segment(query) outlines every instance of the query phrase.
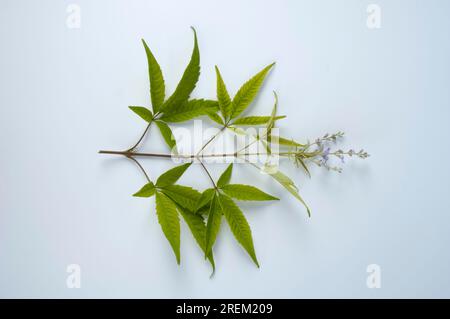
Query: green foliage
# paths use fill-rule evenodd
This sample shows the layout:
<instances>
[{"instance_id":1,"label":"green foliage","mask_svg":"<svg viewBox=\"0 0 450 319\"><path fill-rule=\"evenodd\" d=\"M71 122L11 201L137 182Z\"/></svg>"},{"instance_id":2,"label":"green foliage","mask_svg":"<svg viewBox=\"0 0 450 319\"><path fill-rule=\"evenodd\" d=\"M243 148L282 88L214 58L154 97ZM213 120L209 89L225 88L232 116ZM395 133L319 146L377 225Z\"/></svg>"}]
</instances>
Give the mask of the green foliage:
<instances>
[{"instance_id":1,"label":"green foliage","mask_svg":"<svg viewBox=\"0 0 450 319\"><path fill-rule=\"evenodd\" d=\"M281 145L297 147L303 147L306 145L302 144L301 144L291 139L287 139L279 136L272 136L271 138L271 142L274 143L280 144Z\"/></svg>"},{"instance_id":2,"label":"green foliage","mask_svg":"<svg viewBox=\"0 0 450 319\"><path fill-rule=\"evenodd\" d=\"M213 254L214 246L222 224L222 216L224 216L235 238L248 254L254 263L259 267L255 251L251 230L244 214L234 200L251 201L271 201L279 199L251 185L235 184L231 183L233 163L227 167L215 183L203 161L202 153L177 155L177 145L168 123L181 123L204 115L221 126L222 130L227 128L240 135L250 135L239 126L263 126L265 131L253 137L255 142L263 145L266 150L255 155L276 155L290 159L310 176L308 164L312 164L332 170L340 172L342 168L329 165L328 159L333 156L342 161L344 156L366 158L370 155L362 149L358 152L352 150L346 151L338 150L333 152L324 145L332 143L343 136L343 131L331 135L327 134L313 142L302 144L290 138L271 135L277 121L286 117L277 115L278 97L274 91L275 102L270 116L240 116L254 100L274 63L266 67L241 86L235 96L231 98L218 67L215 67L216 77L216 101L208 99L189 99L196 85L200 74L200 56L196 32L193 28L194 36L194 45L190 60L173 94L166 100L164 79L160 66L146 42L142 40L147 58L152 109L141 106L129 106L131 110L148 123L147 128L134 146L125 151L100 151L100 153L121 154L134 161L143 172L147 180L146 184L132 196L147 198L155 196L157 218L164 234L173 250L178 264L180 263L180 214L186 223L195 240L215 271L215 262ZM142 165L137 161L136 156L150 156L168 158L173 156L194 162L200 162L213 186L201 192L191 187L176 184L192 163L188 163L176 166L161 174L153 184ZM150 126L154 121L164 140L171 150L171 154L138 153L134 151L149 131ZM267 161L265 165L257 165L243 158L249 164L269 175L305 206L309 216L311 211L301 196L297 187L291 179ZM232 154L207 154L213 157L234 156L236 159L246 155L238 149ZM276 153L272 151L272 144L285 149Z\"/></svg>"},{"instance_id":3,"label":"green foliage","mask_svg":"<svg viewBox=\"0 0 450 319\"><path fill-rule=\"evenodd\" d=\"M196 32L194 28L192 28L194 35L194 48L191 57L190 61L184 72L182 77L175 91L163 105L162 104L161 110L164 112L165 109L170 109L181 103L187 101L191 93L194 89L199 78L200 72L200 57L198 45Z\"/></svg>"},{"instance_id":4,"label":"green foliage","mask_svg":"<svg viewBox=\"0 0 450 319\"><path fill-rule=\"evenodd\" d=\"M202 216L195 214L188 210L179 206L179 211L189 228L191 232L197 243L202 250L205 255L207 255L207 258L211 264L214 274L215 268L215 263L212 251L210 249L209 253L206 253L206 227L205 222Z\"/></svg>"},{"instance_id":5,"label":"green foliage","mask_svg":"<svg viewBox=\"0 0 450 319\"><path fill-rule=\"evenodd\" d=\"M246 117L242 117L237 119L233 122L233 125L241 125L245 126L258 125L262 125L266 124L271 120L271 116L250 116ZM282 119L286 117L287 116L276 116L275 119L276 120Z\"/></svg>"},{"instance_id":6,"label":"green foliage","mask_svg":"<svg viewBox=\"0 0 450 319\"><path fill-rule=\"evenodd\" d=\"M276 93L274 92L275 101L271 115L270 119L267 124L266 130L267 132L265 138L266 139L268 144L267 145L268 152L269 154L271 153L270 146L272 138L271 137L272 130L275 124L276 118L277 109L278 105L278 97Z\"/></svg>"},{"instance_id":7,"label":"green foliage","mask_svg":"<svg viewBox=\"0 0 450 319\"><path fill-rule=\"evenodd\" d=\"M272 177L294 196L297 199L304 205L307 210L308 215L309 217L311 216L311 212L309 208L303 199L298 192L298 188L292 180L287 176L279 170L275 171L277 172L269 172L268 174Z\"/></svg>"},{"instance_id":8,"label":"green foliage","mask_svg":"<svg viewBox=\"0 0 450 319\"><path fill-rule=\"evenodd\" d=\"M166 187L173 184L183 175L186 170L190 167L191 163L185 163L187 164L180 165L173 168L167 171L158 177L156 184L157 187Z\"/></svg>"},{"instance_id":9,"label":"green foliage","mask_svg":"<svg viewBox=\"0 0 450 319\"><path fill-rule=\"evenodd\" d=\"M221 188L222 187L229 183L231 178L233 166L233 164L230 164L227 169L223 172L219 179L217 183L217 187Z\"/></svg>"},{"instance_id":10,"label":"green foliage","mask_svg":"<svg viewBox=\"0 0 450 319\"><path fill-rule=\"evenodd\" d=\"M176 141L173 135L172 131L169 126L165 123L161 121L156 121L156 124L158 127L164 140L168 146L169 146L170 150L174 150L176 153Z\"/></svg>"},{"instance_id":11,"label":"green foliage","mask_svg":"<svg viewBox=\"0 0 450 319\"><path fill-rule=\"evenodd\" d=\"M301 166L309 177L311 177L311 174L305 162L302 158L299 157L299 158L294 159L296 164L297 163Z\"/></svg>"},{"instance_id":12,"label":"green foliage","mask_svg":"<svg viewBox=\"0 0 450 319\"><path fill-rule=\"evenodd\" d=\"M158 112L165 99L165 85L161 69L157 61L153 55L151 51L144 40L142 39L143 44L146 52L148 63L148 68L150 84L150 92L153 110L155 113Z\"/></svg>"},{"instance_id":13,"label":"green foliage","mask_svg":"<svg viewBox=\"0 0 450 319\"><path fill-rule=\"evenodd\" d=\"M225 125L224 121L218 114L214 113L209 113L207 114L209 118L220 125L224 126Z\"/></svg>"},{"instance_id":14,"label":"green foliage","mask_svg":"<svg viewBox=\"0 0 450 319\"><path fill-rule=\"evenodd\" d=\"M218 109L218 104L216 101L200 99L194 99L186 102L175 105L173 107L165 109L164 113L159 119L166 122L182 122L190 120L203 115L207 115L211 113L216 113Z\"/></svg>"},{"instance_id":15,"label":"green foliage","mask_svg":"<svg viewBox=\"0 0 450 319\"><path fill-rule=\"evenodd\" d=\"M156 212L158 217L158 221L160 224L163 231L173 250L176 257L177 263L180 264L180 226L178 214L176 206L166 195L160 192L156 192Z\"/></svg>"},{"instance_id":16,"label":"green foliage","mask_svg":"<svg viewBox=\"0 0 450 319\"><path fill-rule=\"evenodd\" d=\"M225 121L227 121L232 111L232 105L230 97L225 84L223 80L219 70L217 66L215 68L216 72L217 82L217 97L219 105L220 110Z\"/></svg>"},{"instance_id":17,"label":"green foliage","mask_svg":"<svg viewBox=\"0 0 450 319\"><path fill-rule=\"evenodd\" d=\"M151 111L144 107L140 106L129 106L129 107L132 111L138 115L147 122L149 123L152 122L153 118L153 115Z\"/></svg>"},{"instance_id":18,"label":"green foliage","mask_svg":"<svg viewBox=\"0 0 450 319\"><path fill-rule=\"evenodd\" d=\"M218 199L219 204L224 215L228 223L233 234L237 240L244 248L250 256L256 265L259 266L254 248L252 236L251 232L250 227L244 215L237 205L233 201L228 195L219 194Z\"/></svg>"},{"instance_id":19,"label":"green foliage","mask_svg":"<svg viewBox=\"0 0 450 319\"><path fill-rule=\"evenodd\" d=\"M239 89L237 93L233 99L232 104L231 118L235 118L243 112L249 105L253 100L257 94L267 74L272 67L276 63L272 63L254 76L249 80Z\"/></svg>"},{"instance_id":20,"label":"green foliage","mask_svg":"<svg viewBox=\"0 0 450 319\"><path fill-rule=\"evenodd\" d=\"M189 100L190 95L194 89L199 78L200 72L200 57L196 32L193 27L194 37L194 48L189 62L173 94L165 101L165 84L161 69L156 59L144 40L142 40L145 50L147 58L150 84L150 91L153 113L145 107L135 106L130 107L132 110L149 123L155 120L158 127L167 145L176 153L176 143L171 130L167 123L175 123L187 121L202 115L215 116L218 109L218 103L215 101L200 99Z\"/></svg>"},{"instance_id":21,"label":"green foliage","mask_svg":"<svg viewBox=\"0 0 450 319\"><path fill-rule=\"evenodd\" d=\"M275 200L279 200L278 198L268 194L264 192L253 186L248 185L236 184L230 184L222 186L221 190L229 196L239 200L250 201L260 201Z\"/></svg>"},{"instance_id":22,"label":"green foliage","mask_svg":"<svg viewBox=\"0 0 450 319\"><path fill-rule=\"evenodd\" d=\"M194 211L195 212L197 212L208 204L212 199L215 194L215 189L211 188L207 189L201 194L201 195L197 201Z\"/></svg>"},{"instance_id":23,"label":"green foliage","mask_svg":"<svg viewBox=\"0 0 450 319\"><path fill-rule=\"evenodd\" d=\"M234 119L240 115L251 103L257 94L267 74L274 64L272 63L254 76L241 86L232 101L230 97L220 72L217 66L215 68L217 81L217 96L220 112L222 116L210 116L211 119L217 123L223 125L227 125L231 119ZM270 119L270 117L264 116L249 116L247 117L239 118L234 121L232 125L259 125L267 123ZM283 118L286 116L281 116L276 118L279 119Z\"/></svg>"},{"instance_id":24,"label":"green foliage","mask_svg":"<svg viewBox=\"0 0 450 319\"><path fill-rule=\"evenodd\" d=\"M133 196L138 197L150 197L154 195L156 191L155 185L152 182L148 182L147 184L142 187L139 191L134 194L133 195Z\"/></svg>"},{"instance_id":25,"label":"green foliage","mask_svg":"<svg viewBox=\"0 0 450 319\"><path fill-rule=\"evenodd\" d=\"M161 191L174 201L176 203L184 208L189 210L189 211L193 212L196 208L197 203L201 195L201 193L194 189L190 187L178 185L166 185L168 186L161 187Z\"/></svg>"},{"instance_id":26,"label":"green foliage","mask_svg":"<svg viewBox=\"0 0 450 319\"><path fill-rule=\"evenodd\" d=\"M206 226L206 230L205 247L206 247L205 256L206 256L210 253L215 242L220 228L222 216L223 213L221 207L218 202L218 198L215 194L210 202L208 218Z\"/></svg>"}]
</instances>

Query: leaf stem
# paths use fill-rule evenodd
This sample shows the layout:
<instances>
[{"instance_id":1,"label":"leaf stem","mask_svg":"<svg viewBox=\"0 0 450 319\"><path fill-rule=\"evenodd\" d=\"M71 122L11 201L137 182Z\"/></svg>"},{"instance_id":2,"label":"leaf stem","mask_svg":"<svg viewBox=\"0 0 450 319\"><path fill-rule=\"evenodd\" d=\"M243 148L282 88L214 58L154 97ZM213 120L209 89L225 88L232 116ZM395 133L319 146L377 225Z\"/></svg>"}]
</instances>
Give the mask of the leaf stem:
<instances>
[{"instance_id":1,"label":"leaf stem","mask_svg":"<svg viewBox=\"0 0 450 319\"><path fill-rule=\"evenodd\" d=\"M212 183L216 191L217 191L217 186L214 181L214 180L208 170L204 164L201 160L201 159L197 157L197 158L203 169L204 169Z\"/></svg>"},{"instance_id":2,"label":"leaf stem","mask_svg":"<svg viewBox=\"0 0 450 319\"><path fill-rule=\"evenodd\" d=\"M135 162L140 169L144 175L147 181L150 182L150 179L142 165L134 158L131 156L125 156Z\"/></svg>"},{"instance_id":3,"label":"leaf stem","mask_svg":"<svg viewBox=\"0 0 450 319\"><path fill-rule=\"evenodd\" d=\"M220 130L219 132L218 132L209 139L201 148L197 153L196 156L198 156L212 141L219 135L220 135L227 126L225 124Z\"/></svg>"},{"instance_id":4,"label":"leaf stem","mask_svg":"<svg viewBox=\"0 0 450 319\"><path fill-rule=\"evenodd\" d=\"M146 128L143 133L138 140L131 148L127 149L127 152L130 152L134 150L140 143L146 134L150 127L153 121L153 120L149 122Z\"/></svg>"},{"instance_id":5,"label":"leaf stem","mask_svg":"<svg viewBox=\"0 0 450 319\"><path fill-rule=\"evenodd\" d=\"M262 135L261 137L257 135L258 136L253 136L255 139L253 141L246 145L235 153L239 153L247 149L252 145L258 141L261 141L261 139L266 137L268 133L268 131L267 129L264 133L263 137Z\"/></svg>"}]
</instances>

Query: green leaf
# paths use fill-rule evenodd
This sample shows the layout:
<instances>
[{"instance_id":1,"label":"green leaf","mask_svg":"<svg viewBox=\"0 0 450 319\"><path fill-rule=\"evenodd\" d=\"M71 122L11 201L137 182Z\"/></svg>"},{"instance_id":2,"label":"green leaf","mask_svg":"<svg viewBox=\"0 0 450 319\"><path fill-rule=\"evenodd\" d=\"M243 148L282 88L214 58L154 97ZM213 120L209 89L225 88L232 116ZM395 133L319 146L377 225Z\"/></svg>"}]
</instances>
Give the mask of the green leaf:
<instances>
[{"instance_id":1,"label":"green leaf","mask_svg":"<svg viewBox=\"0 0 450 319\"><path fill-rule=\"evenodd\" d=\"M227 120L230 115L231 111L231 100L226 87L219 70L217 66L215 66L217 82L217 97L219 105L220 110L224 119Z\"/></svg>"},{"instance_id":2,"label":"green leaf","mask_svg":"<svg viewBox=\"0 0 450 319\"><path fill-rule=\"evenodd\" d=\"M301 158L297 158L297 163L298 161L303 168L309 177L311 178L311 174L306 164Z\"/></svg>"},{"instance_id":3,"label":"green leaf","mask_svg":"<svg viewBox=\"0 0 450 319\"><path fill-rule=\"evenodd\" d=\"M216 195L212 199L209 212L208 217L206 228L206 232L205 247L206 248L205 257L212 252L212 248L216 240L220 227L222 215L222 212L218 204Z\"/></svg>"},{"instance_id":4,"label":"green leaf","mask_svg":"<svg viewBox=\"0 0 450 319\"><path fill-rule=\"evenodd\" d=\"M195 213L208 204L212 199L215 193L215 189L211 188L204 190L203 192L199 198L193 211Z\"/></svg>"},{"instance_id":5,"label":"green leaf","mask_svg":"<svg viewBox=\"0 0 450 319\"><path fill-rule=\"evenodd\" d=\"M207 115L210 113L215 113L218 109L218 105L217 101L208 100L200 99L195 99L182 103L181 103L171 108L165 108L164 113L159 119L168 122L184 122L203 115Z\"/></svg>"},{"instance_id":6,"label":"green leaf","mask_svg":"<svg viewBox=\"0 0 450 319\"><path fill-rule=\"evenodd\" d=\"M306 145L302 144L301 144L297 142L292 139L288 139L278 136L271 136L271 143L275 143L281 145L291 146L296 147L302 147Z\"/></svg>"},{"instance_id":7,"label":"green leaf","mask_svg":"<svg viewBox=\"0 0 450 319\"><path fill-rule=\"evenodd\" d=\"M210 206L211 202L207 203L204 207L200 208L197 212L194 212L199 215L206 216L209 214Z\"/></svg>"},{"instance_id":8,"label":"green leaf","mask_svg":"<svg viewBox=\"0 0 450 319\"><path fill-rule=\"evenodd\" d=\"M163 105L160 110L163 110L167 108L171 108L178 104L183 103L188 100L191 93L194 89L199 78L200 72L200 56L198 47L196 31L193 27L194 37L194 47L192 55L189 63L185 70L183 75L175 91Z\"/></svg>"},{"instance_id":9,"label":"green leaf","mask_svg":"<svg viewBox=\"0 0 450 319\"><path fill-rule=\"evenodd\" d=\"M157 125L166 143L169 147L171 151L176 152L176 141L169 126L165 123L161 121L156 121L156 125Z\"/></svg>"},{"instance_id":10,"label":"green leaf","mask_svg":"<svg viewBox=\"0 0 450 319\"><path fill-rule=\"evenodd\" d=\"M276 112L277 112L278 98L276 93L274 90L273 94L274 92L275 101L271 115L271 117L267 125L266 130L266 139L269 144L271 143L271 131L275 124ZM271 153L270 149L270 145L268 145L268 151L269 155Z\"/></svg>"},{"instance_id":11,"label":"green leaf","mask_svg":"<svg viewBox=\"0 0 450 319\"><path fill-rule=\"evenodd\" d=\"M155 187L155 185L151 182L150 182L145 185L137 192L134 194L133 195L133 196L138 197L150 197L154 195L156 190Z\"/></svg>"},{"instance_id":12,"label":"green leaf","mask_svg":"<svg viewBox=\"0 0 450 319\"><path fill-rule=\"evenodd\" d=\"M222 190L229 196L239 200L252 201L280 200L278 198L268 194L264 192L253 186L248 185L236 184L229 184L222 187Z\"/></svg>"},{"instance_id":13,"label":"green leaf","mask_svg":"<svg viewBox=\"0 0 450 319\"><path fill-rule=\"evenodd\" d=\"M253 100L257 94L268 72L272 67L276 63L272 63L254 76L241 87L235 96L232 102L232 111L231 118L235 118L245 110Z\"/></svg>"},{"instance_id":14,"label":"green leaf","mask_svg":"<svg viewBox=\"0 0 450 319\"><path fill-rule=\"evenodd\" d=\"M191 211L195 210L197 203L201 196L201 193L194 189L190 187L179 185L170 185L163 187L161 187L161 191L174 201L174 202L183 207Z\"/></svg>"},{"instance_id":15,"label":"green leaf","mask_svg":"<svg viewBox=\"0 0 450 319\"><path fill-rule=\"evenodd\" d=\"M225 125L224 121L223 120L218 114L214 113L208 113L207 116L212 120L220 125Z\"/></svg>"},{"instance_id":16,"label":"green leaf","mask_svg":"<svg viewBox=\"0 0 450 319\"><path fill-rule=\"evenodd\" d=\"M230 197L226 196L228 195L219 194L218 200L222 210L233 234L237 240L244 248L250 256L256 265L259 267L259 263L258 263L254 248L252 236L250 227L243 213Z\"/></svg>"},{"instance_id":17,"label":"green leaf","mask_svg":"<svg viewBox=\"0 0 450 319\"><path fill-rule=\"evenodd\" d=\"M237 135L243 135L256 138L258 137L252 134L248 134L248 132L247 131L243 129L238 127L228 126L227 128Z\"/></svg>"},{"instance_id":18,"label":"green leaf","mask_svg":"<svg viewBox=\"0 0 450 319\"><path fill-rule=\"evenodd\" d=\"M160 192L156 192L156 211L160 225L174 252L176 257L177 263L180 264L180 226L178 214L176 206L166 195Z\"/></svg>"},{"instance_id":19,"label":"green leaf","mask_svg":"<svg viewBox=\"0 0 450 319\"><path fill-rule=\"evenodd\" d=\"M271 154L272 153L271 148L271 144L264 140L260 140L261 143L266 150L267 154Z\"/></svg>"},{"instance_id":20,"label":"green leaf","mask_svg":"<svg viewBox=\"0 0 450 319\"><path fill-rule=\"evenodd\" d=\"M150 91L153 111L156 113L164 102L165 94L165 86L164 79L162 74L161 69L157 61L149 48L143 38L142 41L146 52L148 63L149 76L150 84Z\"/></svg>"},{"instance_id":21,"label":"green leaf","mask_svg":"<svg viewBox=\"0 0 450 319\"><path fill-rule=\"evenodd\" d=\"M222 187L230 182L231 176L232 174L233 164L230 164L227 169L223 172L219 179L217 183L217 187L221 188Z\"/></svg>"},{"instance_id":22,"label":"green leaf","mask_svg":"<svg viewBox=\"0 0 450 319\"><path fill-rule=\"evenodd\" d=\"M298 200L304 205L307 210L308 215L310 218L311 214L310 210L308 206L301 196L299 195L297 186L294 183L291 179L279 170L275 171L277 172L266 172L278 182L287 190Z\"/></svg>"},{"instance_id":23,"label":"green leaf","mask_svg":"<svg viewBox=\"0 0 450 319\"><path fill-rule=\"evenodd\" d=\"M235 125L262 125L266 124L271 120L271 116L249 116L247 117L242 117L235 120L232 124ZM276 120L282 119L286 117L287 116L276 116L275 119Z\"/></svg>"},{"instance_id":24,"label":"green leaf","mask_svg":"<svg viewBox=\"0 0 450 319\"><path fill-rule=\"evenodd\" d=\"M153 116L152 112L148 109L144 107L140 106L129 106L129 107L132 111L138 115L147 122L149 123L152 122L153 118Z\"/></svg>"},{"instance_id":25,"label":"green leaf","mask_svg":"<svg viewBox=\"0 0 450 319\"><path fill-rule=\"evenodd\" d=\"M206 254L206 226L203 217L200 215L195 214L186 209L182 207L178 206L178 210L187 224L191 232L197 243L204 253ZM212 251L206 256L211 264L214 274L215 268L215 264Z\"/></svg>"},{"instance_id":26,"label":"green leaf","mask_svg":"<svg viewBox=\"0 0 450 319\"><path fill-rule=\"evenodd\" d=\"M192 163L185 163L187 164L180 165L173 168L160 175L156 182L156 186L162 188L175 183L183 174L189 167Z\"/></svg>"}]
</instances>

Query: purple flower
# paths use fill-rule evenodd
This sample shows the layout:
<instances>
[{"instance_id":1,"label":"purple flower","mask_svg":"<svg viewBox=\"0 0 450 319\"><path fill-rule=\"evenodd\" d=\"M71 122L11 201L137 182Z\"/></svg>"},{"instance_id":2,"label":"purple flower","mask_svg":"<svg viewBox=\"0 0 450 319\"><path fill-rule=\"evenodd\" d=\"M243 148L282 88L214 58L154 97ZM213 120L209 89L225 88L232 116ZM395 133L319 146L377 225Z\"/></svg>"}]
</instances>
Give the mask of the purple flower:
<instances>
[{"instance_id":1,"label":"purple flower","mask_svg":"<svg viewBox=\"0 0 450 319\"><path fill-rule=\"evenodd\" d=\"M327 162L329 158L330 148L326 148L323 152L322 155L321 155L325 163Z\"/></svg>"}]
</instances>

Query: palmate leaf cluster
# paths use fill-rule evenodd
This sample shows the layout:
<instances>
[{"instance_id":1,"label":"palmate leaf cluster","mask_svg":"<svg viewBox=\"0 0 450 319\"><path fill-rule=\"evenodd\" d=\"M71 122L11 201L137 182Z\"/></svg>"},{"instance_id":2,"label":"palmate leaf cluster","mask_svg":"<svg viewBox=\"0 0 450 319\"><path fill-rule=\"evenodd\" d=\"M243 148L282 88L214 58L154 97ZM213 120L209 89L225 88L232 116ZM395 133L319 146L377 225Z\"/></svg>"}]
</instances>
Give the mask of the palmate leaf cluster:
<instances>
[{"instance_id":1,"label":"palmate leaf cluster","mask_svg":"<svg viewBox=\"0 0 450 319\"><path fill-rule=\"evenodd\" d=\"M144 40L142 40L148 60L148 68L150 83L150 92L152 109L141 106L130 106L130 109L133 111L148 123L155 122L168 146L172 149L177 145L168 123L184 122L202 115L210 113L215 113L218 109L218 104L216 101L201 99L188 99L195 87L200 75L200 56L197 38L194 28L194 47L189 64L187 66L175 90L170 97L166 99L164 78L160 67L156 59Z\"/></svg>"},{"instance_id":2,"label":"palmate leaf cluster","mask_svg":"<svg viewBox=\"0 0 450 319\"><path fill-rule=\"evenodd\" d=\"M134 196L147 198L155 197L157 218L164 234L174 252L177 263L180 263L180 217L185 221L204 255L215 269L213 247L221 227L226 221L238 243L243 247L255 264L259 266L253 242L251 229L244 215L236 201L271 201L279 199L253 186L231 183L233 167L232 163L222 174L212 187L201 192L190 187L177 184L179 179L192 164L188 163L174 167L160 175L155 182L149 180ZM161 69L154 55L144 40L142 40L147 57L150 86L151 108L142 106L130 106L130 109L150 125L154 122L171 151L177 147L169 124L183 122L205 115L223 128L227 128L237 133L242 131L241 126L262 126L266 128L265 133L254 137L266 146L269 155L271 151L270 144L275 143L288 147L300 147L304 145L290 139L279 136L272 136L271 131L276 121L286 117L277 115L277 99L275 93L275 104L271 114L264 116L241 116L257 95L267 75L274 65L274 63L268 65L242 85L235 95L231 97L218 67L216 66L217 93L216 100L204 99L191 99L190 96L196 85L200 75L200 56L196 32L194 28L194 46L190 60L174 92L167 98L164 79ZM306 205L298 193L298 189L290 178L280 171L270 172L265 165L257 168L265 171L301 202Z\"/></svg>"},{"instance_id":3,"label":"palmate leaf cluster","mask_svg":"<svg viewBox=\"0 0 450 319\"><path fill-rule=\"evenodd\" d=\"M236 239L248 253L254 262L259 266L255 252L250 227L243 213L234 200L251 201L264 201L277 200L279 199L262 191L255 187L248 185L230 183L233 165L232 163L223 173L216 184L216 188L209 188L201 193L191 187L175 184L192 163L187 163L175 167L160 175L156 182L149 182L133 195L137 197L156 197L156 211L160 225L174 252L177 262L180 263L180 227L179 216L181 216L187 224L199 246L213 267L215 267L212 249L222 223L223 215Z\"/></svg>"}]
</instances>

